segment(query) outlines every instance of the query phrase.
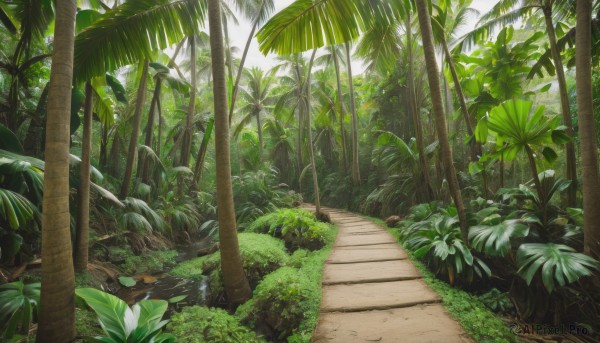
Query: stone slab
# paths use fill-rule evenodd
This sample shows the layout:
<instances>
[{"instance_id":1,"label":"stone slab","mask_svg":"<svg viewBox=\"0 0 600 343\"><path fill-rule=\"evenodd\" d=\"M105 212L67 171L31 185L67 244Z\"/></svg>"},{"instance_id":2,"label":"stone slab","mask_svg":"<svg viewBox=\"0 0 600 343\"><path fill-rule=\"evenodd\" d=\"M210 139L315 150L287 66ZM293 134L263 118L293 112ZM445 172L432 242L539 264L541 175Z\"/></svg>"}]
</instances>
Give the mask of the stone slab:
<instances>
[{"instance_id":1,"label":"stone slab","mask_svg":"<svg viewBox=\"0 0 600 343\"><path fill-rule=\"evenodd\" d=\"M421 276L415 267L407 260L397 260L393 261L369 262L359 263L337 264L326 264L324 268L323 285L339 284L345 284L375 282L382 282L406 280L420 278Z\"/></svg>"},{"instance_id":2,"label":"stone slab","mask_svg":"<svg viewBox=\"0 0 600 343\"><path fill-rule=\"evenodd\" d=\"M313 343L359 343L369 342L392 343L473 343L468 336L455 320L454 321L440 304L422 305L405 308L359 312L337 313L322 313L312 340Z\"/></svg>"},{"instance_id":3,"label":"stone slab","mask_svg":"<svg viewBox=\"0 0 600 343\"><path fill-rule=\"evenodd\" d=\"M337 285L325 286L323 289L323 300L321 306L321 312L351 312L397 308L440 302L441 298L434 292L420 279L403 281L372 283L344 285Z\"/></svg>"},{"instance_id":4,"label":"stone slab","mask_svg":"<svg viewBox=\"0 0 600 343\"><path fill-rule=\"evenodd\" d=\"M339 247L333 250L327 262L330 263L345 263L368 262L380 261L399 260L407 258L407 254L394 243L390 244L384 244L364 246L359 246Z\"/></svg>"},{"instance_id":5,"label":"stone slab","mask_svg":"<svg viewBox=\"0 0 600 343\"><path fill-rule=\"evenodd\" d=\"M351 246L362 245L383 244L392 243L396 242L392 235L387 232L383 231L374 233L366 234L357 234L353 235L347 234L340 234L335 242L334 246Z\"/></svg>"}]
</instances>

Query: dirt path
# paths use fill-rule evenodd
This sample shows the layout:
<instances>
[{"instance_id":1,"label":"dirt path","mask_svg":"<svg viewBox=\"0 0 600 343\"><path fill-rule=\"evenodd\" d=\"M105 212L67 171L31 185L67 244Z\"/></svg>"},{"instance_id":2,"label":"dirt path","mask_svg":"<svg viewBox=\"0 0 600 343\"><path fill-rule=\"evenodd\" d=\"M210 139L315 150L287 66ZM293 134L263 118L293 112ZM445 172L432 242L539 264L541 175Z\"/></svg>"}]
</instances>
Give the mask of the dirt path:
<instances>
[{"instance_id":1,"label":"dirt path","mask_svg":"<svg viewBox=\"0 0 600 343\"><path fill-rule=\"evenodd\" d=\"M377 224L346 211L325 208L340 230L330 256L325 265L323 281L323 296L319 321L313 339L313 343L338 342L342 343L359 342L472 342L468 336L460 326L444 309L440 303L441 299L422 281L420 273L412 264L391 234ZM307 209L315 210L308 205Z\"/></svg>"}]
</instances>

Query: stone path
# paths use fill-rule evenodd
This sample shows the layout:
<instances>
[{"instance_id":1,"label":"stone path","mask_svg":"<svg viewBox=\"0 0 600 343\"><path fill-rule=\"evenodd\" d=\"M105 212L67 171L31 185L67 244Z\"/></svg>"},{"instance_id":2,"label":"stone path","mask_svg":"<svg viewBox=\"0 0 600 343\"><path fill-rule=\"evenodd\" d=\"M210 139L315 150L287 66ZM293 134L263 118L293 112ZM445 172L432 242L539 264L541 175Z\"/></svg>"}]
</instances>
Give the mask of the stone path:
<instances>
[{"instance_id":1,"label":"stone path","mask_svg":"<svg viewBox=\"0 0 600 343\"><path fill-rule=\"evenodd\" d=\"M434 342L455 343L472 342L462 328L444 309L440 303L441 299L421 279L421 275L408 259L391 234L384 229L370 221L348 212L334 209L324 208L339 229L339 233L330 256L325 265L323 280L323 296L319 321L313 339L313 343L338 342L342 343L365 342ZM307 205L306 209L315 210Z\"/></svg>"}]
</instances>

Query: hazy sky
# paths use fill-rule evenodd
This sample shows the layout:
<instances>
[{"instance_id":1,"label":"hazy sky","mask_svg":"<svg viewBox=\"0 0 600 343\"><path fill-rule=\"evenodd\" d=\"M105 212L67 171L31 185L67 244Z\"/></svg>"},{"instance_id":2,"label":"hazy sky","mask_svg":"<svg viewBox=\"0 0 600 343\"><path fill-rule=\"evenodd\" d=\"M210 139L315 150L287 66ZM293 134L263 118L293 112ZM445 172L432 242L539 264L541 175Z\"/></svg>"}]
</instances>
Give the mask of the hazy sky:
<instances>
[{"instance_id":1,"label":"hazy sky","mask_svg":"<svg viewBox=\"0 0 600 343\"><path fill-rule=\"evenodd\" d=\"M245 65L248 66L258 66L264 69L270 69L273 65L273 59L274 55L270 55L266 57L258 50L258 43L254 37L250 47ZM243 19L240 19L240 25L232 27L230 30L230 38L232 41L232 45L236 47L240 50L238 57L240 57L247 40L248 35L251 30L251 24ZM473 0L472 7L483 13L487 12L498 0ZM275 0L275 4L276 8L275 13L286 7L294 1L292 0ZM465 30L466 31L471 29L474 27L476 20L473 20Z\"/></svg>"}]
</instances>

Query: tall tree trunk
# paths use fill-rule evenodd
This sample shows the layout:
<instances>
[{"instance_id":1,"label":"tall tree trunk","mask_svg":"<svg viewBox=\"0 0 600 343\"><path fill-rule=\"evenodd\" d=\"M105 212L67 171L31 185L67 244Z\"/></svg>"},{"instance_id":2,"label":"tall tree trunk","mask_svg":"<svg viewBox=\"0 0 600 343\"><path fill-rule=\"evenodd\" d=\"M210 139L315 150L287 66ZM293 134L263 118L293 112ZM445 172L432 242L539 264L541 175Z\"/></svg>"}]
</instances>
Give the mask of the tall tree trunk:
<instances>
[{"instance_id":1,"label":"tall tree trunk","mask_svg":"<svg viewBox=\"0 0 600 343\"><path fill-rule=\"evenodd\" d=\"M229 27L227 18L224 14L222 21L223 26L223 30L225 47L225 56L227 71L227 77L226 81L233 82L233 63L232 54L229 36ZM226 82L226 88L228 92L230 90L227 88L228 84Z\"/></svg>"},{"instance_id":2,"label":"tall tree trunk","mask_svg":"<svg viewBox=\"0 0 600 343\"><path fill-rule=\"evenodd\" d=\"M409 58L409 68L408 70L409 76L407 81L409 90L409 101L412 119L415 130L415 135L417 148L419 155L419 163L426 190L424 195L427 202L431 201L435 198L429 172L429 165L427 164L425 150L422 125L418 107L416 99L416 95L414 79L414 61L412 37L412 22L410 14L409 12L406 19L407 42Z\"/></svg>"},{"instance_id":3,"label":"tall tree trunk","mask_svg":"<svg viewBox=\"0 0 600 343\"><path fill-rule=\"evenodd\" d=\"M463 115L467 131L467 134L471 137L470 150L470 158L473 163L479 160L478 155L481 155L481 145L477 142L473 136L473 125L471 121L471 116L468 110L465 97L460 82L454 63L452 56L445 39L442 39L442 44L445 54L447 63L450 70L457 95L459 102L461 111Z\"/></svg>"},{"instance_id":4,"label":"tall tree trunk","mask_svg":"<svg viewBox=\"0 0 600 343\"><path fill-rule=\"evenodd\" d=\"M152 98L148 115L147 124L145 130L145 139L144 143L147 147L152 148L154 136L154 126L156 110L161 91L162 83L162 78L158 76L155 79L155 87ZM150 161L145 157L137 164L141 166L138 170L138 175L141 175L142 182L148 184L150 177Z\"/></svg>"},{"instance_id":5,"label":"tall tree trunk","mask_svg":"<svg viewBox=\"0 0 600 343\"><path fill-rule=\"evenodd\" d=\"M125 198L128 196L132 178L134 162L136 158L139 133L141 124L143 106L145 101L147 85L147 79L149 63L147 59L143 61L141 78L137 93L136 104L133 121L133 126L130 139L127 159L125 173L120 193L120 198Z\"/></svg>"},{"instance_id":6,"label":"tall tree trunk","mask_svg":"<svg viewBox=\"0 0 600 343\"><path fill-rule=\"evenodd\" d=\"M259 143L259 161L262 162L263 160L263 155L264 147L263 139L262 126L260 118L260 112L259 110L256 114L257 132Z\"/></svg>"},{"instance_id":7,"label":"tall tree trunk","mask_svg":"<svg viewBox=\"0 0 600 343\"><path fill-rule=\"evenodd\" d=\"M304 117L302 108L301 107L297 110L298 114L298 127L297 152L297 159L298 173L300 174L303 168L304 164L304 157L302 152L303 130L303 125ZM296 73L296 78L298 83L301 83L302 77L298 63L295 63L294 69ZM297 95L299 99L302 97L302 89L298 90ZM300 191L303 183L299 182Z\"/></svg>"},{"instance_id":8,"label":"tall tree trunk","mask_svg":"<svg viewBox=\"0 0 600 343\"><path fill-rule=\"evenodd\" d=\"M331 46L333 59L336 77L337 93L337 103L339 116L339 120L341 140L341 150L342 158L341 160L342 164L340 170L342 174L346 174L346 168L348 167L347 158L347 150L344 123L344 114L343 101L341 80L339 60L337 55L335 46Z\"/></svg>"},{"instance_id":9,"label":"tall tree trunk","mask_svg":"<svg viewBox=\"0 0 600 343\"><path fill-rule=\"evenodd\" d=\"M218 216L220 243L221 264L225 289L230 303L235 306L244 302L251 297L251 290L243 268L238 242L231 179L230 150L226 80L225 79L224 52L221 19L220 0L208 0L208 12L214 92L215 136L216 152L216 176Z\"/></svg>"},{"instance_id":10,"label":"tall tree trunk","mask_svg":"<svg viewBox=\"0 0 600 343\"><path fill-rule=\"evenodd\" d=\"M180 165L188 168L191 151L193 132L192 125L195 112L195 107L197 87L196 76L196 53L195 36L190 36L191 64L191 83L190 100L186 119L186 123L183 135L183 142L181 148Z\"/></svg>"},{"instance_id":11,"label":"tall tree trunk","mask_svg":"<svg viewBox=\"0 0 600 343\"><path fill-rule=\"evenodd\" d=\"M40 319L36 338L37 342L65 343L70 342L75 338L75 316L74 274L70 228L69 195L69 160L71 91L72 83L76 4L74 0L56 2L55 30L47 112L45 155L46 159L44 181L42 224L42 273Z\"/></svg>"},{"instance_id":12,"label":"tall tree trunk","mask_svg":"<svg viewBox=\"0 0 600 343\"><path fill-rule=\"evenodd\" d=\"M351 63L351 57L350 44L345 42L346 55L347 63L347 69L349 81L350 105L352 124L352 174L353 184L356 186L360 185L361 182L360 177L359 158L358 143L358 120L355 105L355 100L353 88L353 79Z\"/></svg>"},{"instance_id":13,"label":"tall tree trunk","mask_svg":"<svg viewBox=\"0 0 600 343\"><path fill-rule=\"evenodd\" d=\"M82 143L82 150L80 168L80 186L77 192L78 203L77 210L77 229L74 266L76 271L83 271L87 269L88 261L89 235L89 213L90 191L91 152L92 119L93 105L93 91L89 80L85 85L85 98Z\"/></svg>"},{"instance_id":14,"label":"tall tree trunk","mask_svg":"<svg viewBox=\"0 0 600 343\"><path fill-rule=\"evenodd\" d=\"M204 163L209 143L213 132L214 124L214 118L210 118L206 126L203 139L199 150L194 169L194 176L193 181L191 187L192 190L197 190L202 178L203 170Z\"/></svg>"},{"instance_id":15,"label":"tall tree trunk","mask_svg":"<svg viewBox=\"0 0 600 343\"><path fill-rule=\"evenodd\" d=\"M584 231L584 253L600 260L600 180L598 166L598 155L593 104L591 56L591 22L592 0L577 0L576 45L576 85L579 128L582 165L583 185Z\"/></svg>"},{"instance_id":16,"label":"tall tree trunk","mask_svg":"<svg viewBox=\"0 0 600 343\"><path fill-rule=\"evenodd\" d=\"M312 68L314 60L316 53L316 49L314 49L309 63L308 73L306 77L306 105L305 103L306 111L307 130L308 140L308 150L311 166L312 175L313 179L313 185L315 198L315 202L317 218L320 218L321 209L320 206L320 198L318 182L318 177L316 169L316 165L314 155L314 150L312 137L311 120L311 76Z\"/></svg>"},{"instance_id":17,"label":"tall tree trunk","mask_svg":"<svg viewBox=\"0 0 600 343\"><path fill-rule=\"evenodd\" d=\"M426 0L417 0L416 2L421 33L429 84L432 100L435 119L435 124L444 166L445 175L448 182L451 194L458 213L463 239L468 243L468 227L465 208L453 161L452 152L448 139L448 135L443 103L441 93L440 84L432 33L431 21Z\"/></svg>"},{"instance_id":18,"label":"tall tree trunk","mask_svg":"<svg viewBox=\"0 0 600 343\"><path fill-rule=\"evenodd\" d=\"M551 53L555 67L558 84L561 103L561 110L564 123L567 128L568 135L573 137L573 127L570 110L567 87L565 77L564 70L559 50L557 44L555 31L552 20L552 5L550 1L546 0L543 9L546 28L549 40ZM576 207L577 172L574 141L571 140L565 144L566 152L566 177L573 182L567 191L568 199L568 206L572 207Z\"/></svg>"},{"instance_id":19,"label":"tall tree trunk","mask_svg":"<svg viewBox=\"0 0 600 343\"><path fill-rule=\"evenodd\" d=\"M156 150L157 156L161 157L161 147L162 131L163 123L162 110L160 96L157 100L157 104L158 124L157 139Z\"/></svg>"}]
</instances>

